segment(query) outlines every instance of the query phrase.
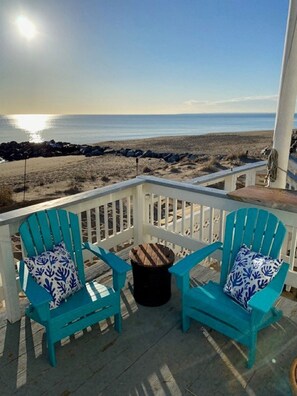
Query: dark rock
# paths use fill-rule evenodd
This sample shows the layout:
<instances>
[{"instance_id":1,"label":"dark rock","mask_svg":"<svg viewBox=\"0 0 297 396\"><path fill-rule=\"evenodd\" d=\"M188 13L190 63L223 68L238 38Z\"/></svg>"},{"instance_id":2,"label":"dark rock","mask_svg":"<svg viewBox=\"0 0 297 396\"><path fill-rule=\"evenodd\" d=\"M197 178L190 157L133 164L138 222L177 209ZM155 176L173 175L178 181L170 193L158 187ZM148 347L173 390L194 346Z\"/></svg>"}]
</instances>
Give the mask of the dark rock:
<instances>
[{"instance_id":1,"label":"dark rock","mask_svg":"<svg viewBox=\"0 0 297 396\"><path fill-rule=\"evenodd\" d=\"M171 163L178 162L180 160L180 156L177 154L172 154L168 155L168 156L164 158L166 162Z\"/></svg>"},{"instance_id":2,"label":"dark rock","mask_svg":"<svg viewBox=\"0 0 297 396\"><path fill-rule=\"evenodd\" d=\"M103 151L100 149L98 148L96 149L92 151L91 151L90 155L91 153L91 156L99 156L103 155Z\"/></svg>"},{"instance_id":3,"label":"dark rock","mask_svg":"<svg viewBox=\"0 0 297 396\"><path fill-rule=\"evenodd\" d=\"M135 152L135 156L138 157L142 156L143 154L143 150L136 150Z\"/></svg>"},{"instance_id":4,"label":"dark rock","mask_svg":"<svg viewBox=\"0 0 297 396\"><path fill-rule=\"evenodd\" d=\"M188 154L188 159L191 161L195 161L198 157L198 155L192 154Z\"/></svg>"},{"instance_id":5,"label":"dark rock","mask_svg":"<svg viewBox=\"0 0 297 396\"><path fill-rule=\"evenodd\" d=\"M113 149L106 149L104 152L104 154L114 154L117 152Z\"/></svg>"},{"instance_id":6,"label":"dark rock","mask_svg":"<svg viewBox=\"0 0 297 396\"><path fill-rule=\"evenodd\" d=\"M148 150L146 151L142 154L143 159L144 158L150 157L151 159L153 152L150 150Z\"/></svg>"},{"instance_id":7,"label":"dark rock","mask_svg":"<svg viewBox=\"0 0 297 396\"><path fill-rule=\"evenodd\" d=\"M121 148L119 151L120 154L124 156L126 156L128 152L130 149L127 149Z\"/></svg>"},{"instance_id":8,"label":"dark rock","mask_svg":"<svg viewBox=\"0 0 297 396\"><path fill-rule=\"evenodd\" d=\"M126 154L126 157L135 157L136 155L135 156L135 151L133 150L128 150Z\"/></svg>"},{"instance_id":9,"label":"dark rock","mask_svg":"<svg viewBox=\"0 0 297 396\"><path fill-rule=\"evenodd\" d=\"M87 147L83 147L81 150L82 154L85 155L90 154L92 152L93 148L90 146L85 146Z\"/></svg>"}]
</instances>

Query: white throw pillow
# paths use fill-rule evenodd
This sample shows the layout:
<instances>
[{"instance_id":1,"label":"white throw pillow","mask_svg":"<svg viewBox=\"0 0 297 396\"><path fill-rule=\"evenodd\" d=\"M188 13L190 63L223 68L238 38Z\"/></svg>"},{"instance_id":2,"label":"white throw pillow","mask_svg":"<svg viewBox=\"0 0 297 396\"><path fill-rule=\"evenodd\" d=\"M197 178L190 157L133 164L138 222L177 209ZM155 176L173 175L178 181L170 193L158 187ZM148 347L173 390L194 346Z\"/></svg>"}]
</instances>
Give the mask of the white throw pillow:
<instances>
[{"instance_id":1,"label":"white throw pillow","mask_svg":"<svg viewBox=\"0 0 297 396\"><path fill-rule=\"evenodd\" d=\"M71 258L70 254L66 249L64 242L54 245L52 250L46 251L37 256L25 258L24 261L27 266L29 271L38 284L42 286L45 290L51 294L53 300L50 304L51 309L59 306L63 300L82 288L82 285L79 279L76 267Z\"/></svg>"},{"instance_id":2,"label":"white throw pillow","mask_svg":"<svg viewBox=\"0 0 297 396\"><path fill-rule=\"evenodd\" d=\"M255 293L267 286L277 273L282 263L282 260L275 259L250 250L245 244L240 249L236 257L231 271L228 276L223 291L234 299L246 309L251 312L251 310L248 306L248 302Z\"/></svg>"}]
</instances>

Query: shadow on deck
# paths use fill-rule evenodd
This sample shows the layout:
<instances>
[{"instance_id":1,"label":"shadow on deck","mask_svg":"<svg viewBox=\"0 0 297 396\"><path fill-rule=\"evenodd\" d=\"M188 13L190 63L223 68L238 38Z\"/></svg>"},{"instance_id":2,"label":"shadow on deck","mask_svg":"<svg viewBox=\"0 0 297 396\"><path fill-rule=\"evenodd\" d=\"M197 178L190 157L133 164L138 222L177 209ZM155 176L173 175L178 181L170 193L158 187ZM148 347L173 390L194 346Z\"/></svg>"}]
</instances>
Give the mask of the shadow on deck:
<instances>
[{"instance_id":1,"label":"shadow on deck","mask_svg":"<svg viewBox=\"0 0 297 396\"><path fill-rule=\"evenodd\" d=\"M15 394L24 395L125 395L206 395L290 395L289 370L291 362L297 355L297 306L295 302L282 297L279 302L279 306L284 312L284 316L278 324L262 331L259 336L256 363L252 370L246 368L246 350L217 332L201 327L198 322L193 322L188 333L182 334L180 327L180 297L173 280L172 298L167 304L156 308L143 307L135 303L132 293L133 278L130 272L122 297L123 319L123 331L120 336L112 327L112 321L108 321L79 333L63 342L63 346L57 346L57 368L52 368L47 361L44 332L38 324L31 322L23 316L20 322L11 325L2 318L0 326L0 390L2 396ZM213 276L214 272L201 266L194 275L201 281Z\"/></svg>"}]
</instances>

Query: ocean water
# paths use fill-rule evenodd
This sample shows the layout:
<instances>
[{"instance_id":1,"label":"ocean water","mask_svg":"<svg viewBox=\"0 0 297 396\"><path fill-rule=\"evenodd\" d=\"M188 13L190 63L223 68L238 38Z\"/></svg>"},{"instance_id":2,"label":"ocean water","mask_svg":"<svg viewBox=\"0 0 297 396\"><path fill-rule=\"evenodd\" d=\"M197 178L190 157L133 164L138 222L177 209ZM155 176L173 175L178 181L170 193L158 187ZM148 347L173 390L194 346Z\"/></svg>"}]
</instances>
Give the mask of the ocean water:
<instances>
[{"instance_id":1,"label":"ocean water","mask_svg":"<svg viewBox=\"0 0 297 396\"><path fill-rule=\"evenodd\" d=\"M275 121L275 114L269 113L260 113L241 114L235 113L233 114L192 114L170 115L58 115L22 115L0 116L0 143L12 141L22 142L24 141L39 142L51 140L83 144L88 144L113 140L124 140L164 136L199 135L218 132L235 132L263 130L273 130ZM297 123L295 116L295 128Z\"/></svg>"}]
</instances>

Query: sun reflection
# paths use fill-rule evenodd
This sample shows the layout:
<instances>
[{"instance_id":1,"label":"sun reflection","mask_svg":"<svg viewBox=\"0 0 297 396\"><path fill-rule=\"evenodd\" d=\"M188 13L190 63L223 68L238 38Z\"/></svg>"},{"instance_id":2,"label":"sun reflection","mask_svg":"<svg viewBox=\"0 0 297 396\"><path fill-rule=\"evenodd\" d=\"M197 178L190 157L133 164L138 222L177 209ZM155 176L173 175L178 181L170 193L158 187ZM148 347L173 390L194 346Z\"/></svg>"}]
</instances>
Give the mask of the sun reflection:
<instances>
[{"instance_id":1,"label":"sun reflection","mask_svg":"<svg viewBox=\"0 0 297 396\"><path fill-rule=\"evenodd\" d=\"M39 143L43 141L42 135L42 131L51 127L51 122L54 116L45 114L19 114L17 115L11 115L7 117L12 126L19 129L26 131L29 135L29 141L35 143Z\"/></svg>"}]
</instances>

